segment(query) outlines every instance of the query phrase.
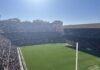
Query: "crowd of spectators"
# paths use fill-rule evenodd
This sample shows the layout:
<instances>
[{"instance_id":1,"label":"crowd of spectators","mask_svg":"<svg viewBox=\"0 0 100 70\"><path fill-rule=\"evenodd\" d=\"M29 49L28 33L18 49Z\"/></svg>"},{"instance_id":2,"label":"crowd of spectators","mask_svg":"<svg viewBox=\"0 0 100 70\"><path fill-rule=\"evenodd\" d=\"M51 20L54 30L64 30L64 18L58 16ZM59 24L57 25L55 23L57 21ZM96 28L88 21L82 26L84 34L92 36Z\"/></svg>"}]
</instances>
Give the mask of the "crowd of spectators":
<instances>
[{"instance_id":1,"label":"crowd of spectators","mask_svg":"<svg viewBox=\"0 0 100 70\"><path fill-rule=\"evenodd\" d=\"M7 39L0 35L0 70L20 70L19 60L18 57L17 48L11 45L11 41Z\"/></svg>"}]
</instances>

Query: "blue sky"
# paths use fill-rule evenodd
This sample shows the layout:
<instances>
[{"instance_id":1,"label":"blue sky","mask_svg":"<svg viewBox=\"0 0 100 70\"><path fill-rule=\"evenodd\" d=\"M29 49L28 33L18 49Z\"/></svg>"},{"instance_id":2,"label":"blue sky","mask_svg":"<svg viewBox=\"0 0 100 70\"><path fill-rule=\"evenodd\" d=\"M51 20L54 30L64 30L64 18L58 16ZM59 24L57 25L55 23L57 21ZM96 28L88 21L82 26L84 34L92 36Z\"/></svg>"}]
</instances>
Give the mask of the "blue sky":
<instances>
[{"instance_id":1,"label":"blue sky","mask_svg":"<svg viewBox=\"0 0 100 70\"><path fill-rule=\"evenodd\" d=\"M31 21L36 19L40 19L52 22L54 20L61 20L65 23L63 24L76 24L91 23L100 22L100 0L0 0L0 13L2 17L1 18L1 19L16 18L20 18L22 20L29 20Z\"/></svg>"}]
</instances>

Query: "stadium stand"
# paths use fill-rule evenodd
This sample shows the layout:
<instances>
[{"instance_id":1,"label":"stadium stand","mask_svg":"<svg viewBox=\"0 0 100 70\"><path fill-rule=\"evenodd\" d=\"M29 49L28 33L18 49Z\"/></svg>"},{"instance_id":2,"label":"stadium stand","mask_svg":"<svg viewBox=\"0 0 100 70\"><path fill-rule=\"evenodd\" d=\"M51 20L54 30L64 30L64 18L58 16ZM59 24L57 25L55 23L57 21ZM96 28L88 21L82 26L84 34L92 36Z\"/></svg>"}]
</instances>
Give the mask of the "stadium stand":
<instances>
[{"instance_id":1,"label":"stadium stand","mask_svg":"<svg viewBox=\"0 0 100 70\"><path fill-rule=\"evenodd\" d=\"M67 41L70 41L70 45L72 40L72 44L74 47L76 45L74 44L73 43L74 41L74 43L78 42L79 42L79 49L86 52L93 54L97 56L100 56L100 23L95 23L91 24L87 24L73 25L64 26L64 33L65 35L64 36Z\"/></svg>"},{"instance_id":2,"label":"stadium stand","mask_svg":"<svg viewBox=\"0 0 100 70\"><path fill-rule=\"evenodd\" d=\"M35 20L32 22L28 21L24 21L22 22L18 19L17 18L13 18L13 19L4 20L0 21L0 34L1 34L11 40L11 42L15 45L21 45L34 44L49 43L57 42L61 42L63 41L62 37L63 33L63 22L59 21L56 21L52 22L52 23L40 20Z\"/></svg>"},{"instance_id":3,"label":"stadium stand","mask_svg":"<svg viewBox=\"0 0 100 70\"><path fill-rule=\"evenodd\" d=\"M11 41L3 36L1 34L0 36L0 70L20 70L19 59L18 60L17 48L11 45Z\"/></svg>"},{"instance_id":4,"label":"stadium stand","mask_svg":"<svg viewBox=\"0 0 100 70\"><path fill-rule=\"evenodd\" d=\"M84 51L89 52L93 53L93 51L96 55L100 55L100 45L99 47L100 41L100 23L85 24L75 25L63 25L63 22L61 21L57 21L59 20L50 23L50 22L39 20L34 20L33 22L27 21L23 21L23 23L20 19L14 18L13 19L1 20L0 23L0 34L4 36L8 39L12 41L11 42L12 44L17 46L20 45L29 45L34 44L51 43L58 43L65 42L65 40L72 45L75 46L75 43L78 42L79 42L79 48L82 50L86 50Z\"/></svg>"}]
</instances>

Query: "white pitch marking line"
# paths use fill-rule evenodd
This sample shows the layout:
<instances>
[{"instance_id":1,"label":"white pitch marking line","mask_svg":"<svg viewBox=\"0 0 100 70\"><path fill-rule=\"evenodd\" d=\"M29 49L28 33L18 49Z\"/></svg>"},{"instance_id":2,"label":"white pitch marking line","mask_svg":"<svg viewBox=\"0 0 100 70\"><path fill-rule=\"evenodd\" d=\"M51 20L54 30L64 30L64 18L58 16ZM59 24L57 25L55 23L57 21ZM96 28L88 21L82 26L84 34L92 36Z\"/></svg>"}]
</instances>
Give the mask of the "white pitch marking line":
<instances>
[{"instance_id":1,"label":"white pitch marking line","mask_svg":"<svg viewBox=\"0 0 100 70\"><path fill-rule=\"evenodd\" d=\"M27 66L22 53L20 48L19 49L20 54L21 58L21 59L23 66L24 70L28 70L27 67Z\"/></svg>"},{"instance_id":2,"label":"white pitch marking line","mask_svg":"<svg viewBox=\"0 0 100 70\"><path fill-rule=\"evenodd\" d=\"M20 70L24 70L21 58L19 48L17 48L18 55L20 66Z\"/></svg>"}]
</instances>

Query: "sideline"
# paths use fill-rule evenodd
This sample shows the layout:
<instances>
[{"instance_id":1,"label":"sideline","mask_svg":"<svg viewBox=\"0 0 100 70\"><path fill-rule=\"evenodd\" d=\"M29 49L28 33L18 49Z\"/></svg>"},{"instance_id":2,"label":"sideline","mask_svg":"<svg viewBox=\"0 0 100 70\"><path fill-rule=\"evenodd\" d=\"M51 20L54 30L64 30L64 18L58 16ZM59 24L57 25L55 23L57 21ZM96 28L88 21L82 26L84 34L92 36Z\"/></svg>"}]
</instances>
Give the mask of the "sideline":
<instances>
[{"instance_id":1,"label":"sideline","mask_svg":"<svg viewBox=\"0 0 100 70\"><path fill-rule=\"evenodd\" d=\"M23 70L28 70L23 56L20 48L17 48L19 60L20 65L20 69Z\"/></svg>"}]
</instances>

